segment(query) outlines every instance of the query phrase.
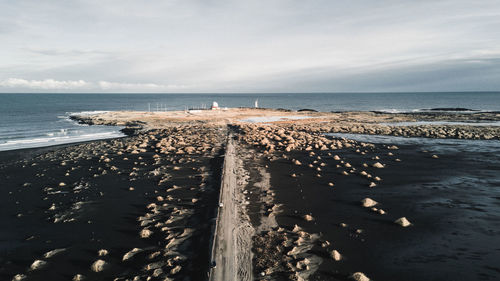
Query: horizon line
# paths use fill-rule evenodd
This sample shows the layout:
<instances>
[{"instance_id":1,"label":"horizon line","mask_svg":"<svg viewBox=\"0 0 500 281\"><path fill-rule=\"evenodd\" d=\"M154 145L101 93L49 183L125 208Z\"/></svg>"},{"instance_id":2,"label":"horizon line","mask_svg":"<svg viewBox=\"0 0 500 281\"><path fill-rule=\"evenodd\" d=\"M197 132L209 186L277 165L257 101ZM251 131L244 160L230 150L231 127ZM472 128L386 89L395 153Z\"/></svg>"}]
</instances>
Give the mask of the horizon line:
<instances>
[{"instance_id":1,"label":"horizon line","mask_svg":"<svg viewBox=\"0 0 500 281\"><path fill-rule=\"evenodd\" d=\"M324 92L0 92L0 94L114 94L124 94L167 95L171 94L184 95L192 95L229 94L297 94L382 94L397 94L420 93L500 93L500 90L468 90L466 91L372 91L346 91Z\"/></svg>"}]
</instances>

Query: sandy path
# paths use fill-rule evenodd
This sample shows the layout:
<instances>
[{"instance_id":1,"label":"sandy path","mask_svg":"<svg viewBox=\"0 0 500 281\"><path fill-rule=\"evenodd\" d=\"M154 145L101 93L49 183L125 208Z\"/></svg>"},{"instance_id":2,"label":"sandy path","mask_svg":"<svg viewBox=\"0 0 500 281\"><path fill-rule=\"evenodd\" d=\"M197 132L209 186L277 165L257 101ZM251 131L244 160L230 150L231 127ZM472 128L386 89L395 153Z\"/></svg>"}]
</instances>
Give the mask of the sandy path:
<instances>
[{"instance_id":1,"label":"sandy path","mask_svg":"<svg viewBox=\"0 0 500 281\"><path fill-rule=\"evenodd\" d=\"M236 145L232 134L229 134L224 163L222 177L220 201L223 205L219 210L215 235L214 248L212 252L212 261L216 261L216 267L211 269L210 276L210 280L253 280L251 244L254 231L247 217L244 213L242 190L243 186L238 185L238 173L240 169L241 161L238 161L236 150Z\"/></svg>"}]
</instances>

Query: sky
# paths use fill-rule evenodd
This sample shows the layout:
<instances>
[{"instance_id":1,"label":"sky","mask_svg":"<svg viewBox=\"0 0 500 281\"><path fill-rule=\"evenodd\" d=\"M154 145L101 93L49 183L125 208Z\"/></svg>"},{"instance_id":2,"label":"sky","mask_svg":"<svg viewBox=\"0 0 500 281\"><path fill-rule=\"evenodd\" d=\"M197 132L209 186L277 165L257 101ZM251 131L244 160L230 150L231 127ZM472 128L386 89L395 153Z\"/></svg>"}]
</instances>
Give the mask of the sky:
<instances>
[{"instance_id":1,"label":"sky","mask_svg":"<svg viewBox=\"0 0 500 281\"><path fill-rule=\"evenodd\" d=\"M218 0L140 1L124 0L20 1L0 0L0 92L130 92L147 93L332 92L470 91L500 91L500 1L440 0L401 1L391 0L272 0L232 1Z\"/></svg>"}]
</instances>

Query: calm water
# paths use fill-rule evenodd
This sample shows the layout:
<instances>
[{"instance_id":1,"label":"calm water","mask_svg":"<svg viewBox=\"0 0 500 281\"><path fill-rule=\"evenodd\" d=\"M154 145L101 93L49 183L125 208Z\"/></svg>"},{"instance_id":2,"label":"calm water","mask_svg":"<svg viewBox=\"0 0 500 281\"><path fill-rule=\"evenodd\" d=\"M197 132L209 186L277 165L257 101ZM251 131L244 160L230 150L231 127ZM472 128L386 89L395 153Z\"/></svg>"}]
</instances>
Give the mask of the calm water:
<instances>
[{"instance_id":1,"label":"calm water","mask_svg":"<svg viewBox=\"0 0 500 281\"><path fill-rule=\"evenodd\" d=\"M0 150L8 150L22 148L43 146L87 140L116 137L121 135L117 127L93 126L83 126L69 120L68 116L72 113L102 111L129 110L182 110L188 107L196 107L209 106L213 101L217 101L221 107L253 106L255 100L259 99L259 106L271 108L285 108L295 110L306 108L315 109L321 111L345 111L356 110L365 111L376 110L393 112L408 111L444 107L465 108L489 111L500 111L500 92L489 92L487 93L361 93L301 94L0 94Z\"/></svg>"}]
</instances>

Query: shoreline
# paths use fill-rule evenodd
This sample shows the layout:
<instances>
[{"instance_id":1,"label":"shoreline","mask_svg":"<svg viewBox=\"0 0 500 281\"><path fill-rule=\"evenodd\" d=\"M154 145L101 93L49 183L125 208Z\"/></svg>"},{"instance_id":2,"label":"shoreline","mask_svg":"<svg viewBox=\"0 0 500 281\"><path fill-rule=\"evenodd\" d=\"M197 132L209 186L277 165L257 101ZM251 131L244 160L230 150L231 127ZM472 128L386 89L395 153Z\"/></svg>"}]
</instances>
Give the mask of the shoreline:
<instances>
[{"instance_id":1,"label":"shoreline","mask_svg":"<svg viewBox=\"0 0 500 281\"><path fill-rule=\"evenodd\" d=\"M85 124L94 125L110 125L129 126L132 131L159 127L185 124L189 122L197 122L205 124L234 124L259 126L261 124L290 124L289 128L299 129L302 124L307 130L321 133L351 133L416 137L441 138L476 139L500 139L500 126L476 126L468 124L439 124L389 125L385 123L440 121L453 122L500 122L500 112L460 113L437 112L427 113L380 113L369 111L356 111L336 113L332 112L302 111L288 111L268 109L236 108L214 111L208 110L192 113L188 111L154 112L110 112L92 115L81 116L73 115L72 119ZM244 122L243 120L254 117L260 118L259 122Z\"/></svg>"}]
</instances>

